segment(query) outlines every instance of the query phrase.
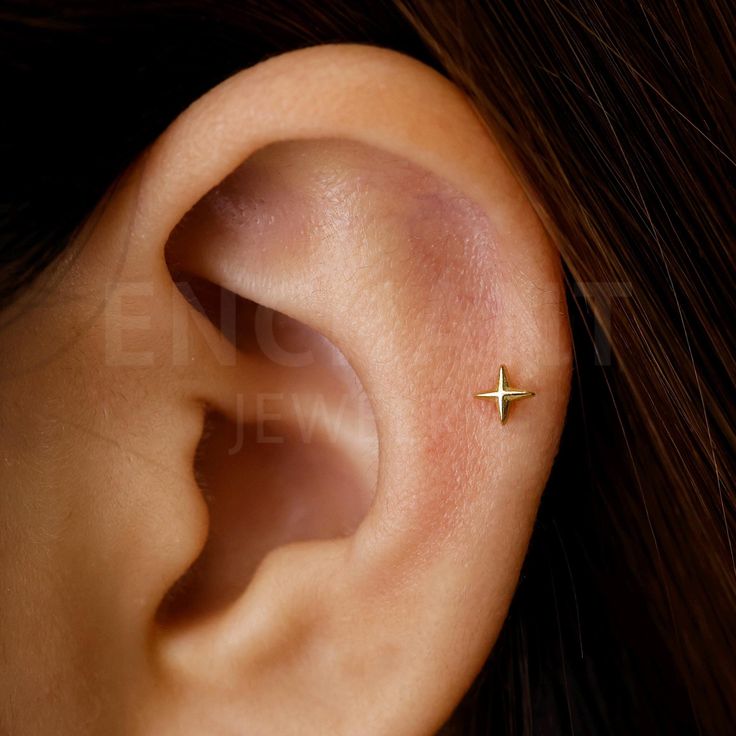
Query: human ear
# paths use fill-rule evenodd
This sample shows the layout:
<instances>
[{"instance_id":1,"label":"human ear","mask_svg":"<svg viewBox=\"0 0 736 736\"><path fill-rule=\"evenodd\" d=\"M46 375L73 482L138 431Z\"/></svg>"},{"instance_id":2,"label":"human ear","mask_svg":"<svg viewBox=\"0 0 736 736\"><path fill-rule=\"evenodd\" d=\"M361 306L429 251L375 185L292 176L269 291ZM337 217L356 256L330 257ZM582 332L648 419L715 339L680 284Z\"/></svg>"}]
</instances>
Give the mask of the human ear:
<instances>
[{"instance_id":1,"label":"human ear","mask_svg":"<svg viewBox=\"0 0 736 736\"><path fill-rule=\"evenodd\" d=\"M529 201L490 134L460 92L431 69L395 53L368 47L330 45L282 55L227 79L184 112L129 172L88 230L66 278L84 297L68 308L70 324L87 308L91 318L68 358L95 388L96 404L77 386L80 423L104 405L115 450L104 468L82 466L89 485L105 476L104 491L80 517L104 525L95 568L81 558L87 585L105 590L105 605L94 597L91 614L101 629L116 627L116 646L126 651L113 679L136 713L129 727L142 734L430 734L442 724L476 675L497 636L507 611L563 424L569 383L570 349L559 262ZM536 394L513 405L503 426L493 405L473 396L495 388L502 363L513 383Z\"/></svg>"}]
</instances>

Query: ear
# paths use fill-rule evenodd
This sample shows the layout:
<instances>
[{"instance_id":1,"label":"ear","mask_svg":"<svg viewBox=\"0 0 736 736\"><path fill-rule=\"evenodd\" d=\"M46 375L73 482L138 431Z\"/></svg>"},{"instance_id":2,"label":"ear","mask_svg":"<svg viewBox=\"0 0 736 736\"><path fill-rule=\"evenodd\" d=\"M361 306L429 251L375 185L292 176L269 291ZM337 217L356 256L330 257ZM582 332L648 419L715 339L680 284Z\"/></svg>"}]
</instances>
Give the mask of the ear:
<instances>
[{"instance_id":1,"label":"ear","mask_svg":"<svg viewBox=\"0 0 736 736\"><path fill-rule=\"evenodd\" d=\"M367 47L330 46L288 53L235 75L189 107L128 173L88 232L73 264L76 282L96 294L106 284L106 307L91 333L105 356L106 404L123 443L155 462L131 460L114 475L126 523L111 523L109 547L130 644L131 681L135 672L136 730L143 734L429 734L446 719L483 664L504 621L563 424L570 372L570 349L559 262L537 216L490 134L461 93L437 73L399 54ZM537 395L509 406L506 424L500 424L496 403L475 399L476 392L495 391L502 363L512 384Z\"/></svg>"}]
</instances>

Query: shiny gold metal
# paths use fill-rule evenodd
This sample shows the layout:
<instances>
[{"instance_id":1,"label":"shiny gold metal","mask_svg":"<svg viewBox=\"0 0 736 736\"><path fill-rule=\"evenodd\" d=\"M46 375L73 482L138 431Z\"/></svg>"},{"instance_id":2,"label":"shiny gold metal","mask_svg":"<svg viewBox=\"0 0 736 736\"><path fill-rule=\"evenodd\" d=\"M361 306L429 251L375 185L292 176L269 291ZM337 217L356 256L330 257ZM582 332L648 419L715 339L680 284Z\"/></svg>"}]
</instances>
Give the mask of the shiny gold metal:
<instances>
[{"instance_id":1,"label":"shiny gold metal","mask_svg":"<svg viewBox=\"0 0 736 736\"><path fill-rule=\"evenodd\" d=\"M505 424L508 418L509 407L509 403L516 400L532 397L536 394L533 392L511 388L508 385L507 369L501 364L499 371L498 386L495 391L481 392L473 395L477 398L488 400L493 400L497 402L499 416L501 424Z\"/></svg>"}]
</instances>

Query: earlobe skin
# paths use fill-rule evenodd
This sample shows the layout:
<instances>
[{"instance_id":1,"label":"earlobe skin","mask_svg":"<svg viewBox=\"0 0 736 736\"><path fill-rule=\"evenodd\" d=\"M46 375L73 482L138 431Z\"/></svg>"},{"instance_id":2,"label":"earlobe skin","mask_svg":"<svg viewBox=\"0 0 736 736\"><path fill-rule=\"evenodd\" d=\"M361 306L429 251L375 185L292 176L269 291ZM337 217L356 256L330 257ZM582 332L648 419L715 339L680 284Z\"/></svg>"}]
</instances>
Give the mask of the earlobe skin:
<instances>
[{"instance_id":1,"label":"earlobe skin","mask_svg":"<svg viewBox=\"0 0 736 736\"><path fill-rule=\"evenodd\" d=\"M572 362L558 256L505 159L461 92L429 68L393 52L362 46L326 46L285 54L231 77L188 108L137 163L107 205L61 282L65 290L53 320L37 310L18 326L14 363L31 365L21 332L31 329L49 350L61 345L61 324L83 324L74 347L39 369L50 387L69 374L67 425L96 428L85 454L58 440L66 494L28 465L19 482L46 488L74 528L99 530L78 550L50 540L47 554L80 569L70 609L86 616L96 657L77 679L79 701L95 690L95 672L106 671L105 697L128 707L129 718L110 730L148 736L211 734L431 734L442 725L480 668L504 621L563 424ZM223 326L187 301L182 281L228 291L235 299L302 325L317 362L300 368L280 365L262 349L235 344L234 360L222 360ZM202 498L203 484L219 494L253 478L226 453L239 424L258 430L257 395L287 396L267 430L301 437L300 410L311 395L323 395L327 410L317 423L318 442L287 443L268 461L256 433L246 448L264 494L250 506L232 505L229 519ZM473 394L491 386L502 362L535 397L516 406L506 426ZM186 617L161 615L175 590L193 568L206 577L206 586L193 585ZM6 418L30 439L45 426L19 403ZM176 310L190 319L185 361L177 359ZM320 339L345 358L343 366L320 360ZM89 661L66 638L57 645L70 661ZM241 512L247 545L229 546ZM361 442L360 407L369 407L367 442ZM288 459L294 473L280 487L274 480ZM328 425L342 410L340 432L330 441ZM231 564L249 558L233 583ZM352 399L340 410L343 381ZM295 500L306 504L295 522ZM208 419L220 423L202 436Z\"/></svg>"}]
</instances>

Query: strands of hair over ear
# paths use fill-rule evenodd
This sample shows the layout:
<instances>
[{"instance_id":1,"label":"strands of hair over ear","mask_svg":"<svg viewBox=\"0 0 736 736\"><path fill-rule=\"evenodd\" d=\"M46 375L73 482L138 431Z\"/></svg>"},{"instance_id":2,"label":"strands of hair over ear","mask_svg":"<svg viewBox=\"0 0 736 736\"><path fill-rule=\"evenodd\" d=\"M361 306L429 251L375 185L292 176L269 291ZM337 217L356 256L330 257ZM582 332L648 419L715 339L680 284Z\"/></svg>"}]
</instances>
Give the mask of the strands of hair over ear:
<instances>
[{"instance_id":1,"label":"strands of hair over ear","mask_svg":"<svg viewBox=\"0 0 736 736\"><path fill-rule=\"evenodd\" d=\"M428 0L298 3L287 0L106 3L35 1L2 4L0 51L7 69L0 210L0 305L7 302L54 259L115 178L189 102L235 71L282 51L326 42L359 42L391 47L429 63L463 87L504 147L563 257L568 278L576 356L576 385L559 456L542 507L524 573L504 630L484 671L444 731L465 734L728 733L736 694L736 603L733 378L735 233L735 18L727 2L667 2L654 8L637 2L432 2Z\"/></svg>"}]
</instances>

